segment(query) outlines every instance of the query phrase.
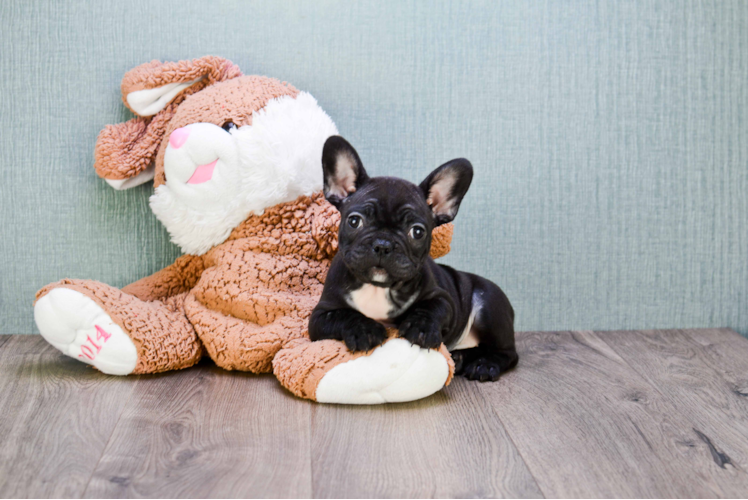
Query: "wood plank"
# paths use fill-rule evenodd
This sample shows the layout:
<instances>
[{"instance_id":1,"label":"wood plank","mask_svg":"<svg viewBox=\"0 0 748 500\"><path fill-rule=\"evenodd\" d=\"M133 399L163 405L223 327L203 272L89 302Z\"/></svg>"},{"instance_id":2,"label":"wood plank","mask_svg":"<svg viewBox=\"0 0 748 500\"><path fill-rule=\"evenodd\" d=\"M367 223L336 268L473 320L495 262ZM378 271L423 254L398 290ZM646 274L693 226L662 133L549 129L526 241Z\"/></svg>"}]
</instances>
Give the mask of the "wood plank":
<instances>
[{"instance_id":1,"label":"wood plank","mask_svg":"<svg viewBox=\"0 0 748 500\"><path fill-rule=\"evenodd\" d=\"M226 371L205 362L191 369L159 375L143 376L105 451L84 497L310 497L312 493L310 463L310 402L297 399L284 391L273 377Z\"/></svg>"},{"instance_id":2,"label":"wood plank","mask_svg":"<svg viewBox=\"0 0 748 500\"><path fill-rule=\"evenodd\" d=\"M443 391L423 400L410 403L358 407L327 405L316 405L312 411L314 496L318 498L347 497L394 497L541 497L541 492L503 427L478 393L475 386L460 377Z\"/></svg>"},{"instance_id":3,"label":"wood plank","mask_svg":"<svg viewBox=\"0 0 748 500\"><path fill-rule=\"evenodd\" d=\"M138 379L107 376L82 363L62 355L37 335L13 335L0 350L0 472L0 497L80 497L105 447L111 433Z\"/></svg>"},{"instance_id":4,"label":"wood plank","mask_svg":"<svg viewBox=\"0 0 748 500\"><path fill-rule=\"evenodd\" d=\"M8 342L11 338L13 336L10 334L3 334L1 335L0 336L0 349L2 349L3 345Z\"/></svg>"},{"instance_id":5,"label":"wood plank","mask_svg":"<svg viewBox=\"0 0 748 500\"><path fill-rule=\"evenodd\" d=\"M6 343L2 347L3 351L13 355L27 355L46 354L58 356L64 356L56 349L43 339L42 335L18 334L7 335Z\"/></svg>"},{"instance_id":6,"label":"wood plank","mask_svg":"<svg viewBox=\"0 0 748 500\"><path fill-rule=\"evenodd\" d=\"M145 496L318 496L322 497L505 496L748 496L748 341L728 329L643 332L574 332L518 334L521 366L496 383L478 384L459 378L445 391L420 402L372 407L348 407L309 404L284 393L273 378L226 372L206 363L193 369L156 376L110 378L58 353L37 335L0 336L0 497Z\"/></svg>"},{"instance_id":7,"label":"wood plank","mask_svg":"<svg viewBox=\"0 0 748 500\"><path fill-rule=\"evenodd\" d=\"M551 497L687 497L734 496L746 492L742 478L730 472L730 477L724 478L724 472L712 459L709 445L694 432L692 423L678 412L672 402L635 372L612 348L593 332L547 332L518 334L520 366L496 383L480 385L481 391L492 404L545 495Z\"/></svg>"},{"instance_id":8,"label":"wood plank","mask_svg":"<svg viewBox=\"0 0 748 500\"><path fill-rule=\"evenodd\" d=\"M748 339L729 329L692 329L680 331L695 343L694 349L699 359L723 377L728 383L735 394L743 398L748 398Z\"/></svg>"},{"instance_id":9,"label":"wood plank","mask_svg":"<svg viewBox=\"0 0 748 500\"><path fill-rule=\"evenodd\" d=\"M748 400L743 393L748 375L748 341L736 333L725 330L659 330L652 331L609 332L601 337L638 372L653 385L684 415L693 423L692 431L707 447L705 455L713 460L715 476L728 485L734 485L736 489L727 490L738 496L748 496Z\"/></svg>"}]
</instances>

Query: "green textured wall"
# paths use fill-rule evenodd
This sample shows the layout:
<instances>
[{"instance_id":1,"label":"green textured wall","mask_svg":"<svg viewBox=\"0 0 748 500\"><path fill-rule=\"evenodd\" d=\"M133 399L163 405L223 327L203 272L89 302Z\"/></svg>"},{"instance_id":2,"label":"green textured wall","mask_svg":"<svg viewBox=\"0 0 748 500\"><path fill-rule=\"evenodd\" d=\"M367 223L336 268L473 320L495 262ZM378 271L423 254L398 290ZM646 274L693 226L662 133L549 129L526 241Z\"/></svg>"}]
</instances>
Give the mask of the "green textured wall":
<instances>
[{"instance_id":1,"label":"green textured wall","mask_svg":"<svg viewBox=\"0 0 748 500\"><path fill-rule=\"evenodd\" d=\"M0 333L35 333L31 306L36 289L63 276L92 278L121 286L169 264L179 253L148 208L149 185L117 193L96 177L92 167L93 145L101 127L130 117L119 99L119 81L127 69L152 59L175 60L215 54L234 60L245 72L272 75L313 93L359 151L371 174L401 175L416 182L441 162L460 155L470 158L477 176L457 219L456 242L448 263L493 278L507 291L518 313L518 329L602 329L727 326L748 334L748 3L740 0L705 2L648 0L596 2L326 2L86 1L54 2L0 1L0 172L0 249L4 263L0 276Z\"/></svg>"}]
</instances>

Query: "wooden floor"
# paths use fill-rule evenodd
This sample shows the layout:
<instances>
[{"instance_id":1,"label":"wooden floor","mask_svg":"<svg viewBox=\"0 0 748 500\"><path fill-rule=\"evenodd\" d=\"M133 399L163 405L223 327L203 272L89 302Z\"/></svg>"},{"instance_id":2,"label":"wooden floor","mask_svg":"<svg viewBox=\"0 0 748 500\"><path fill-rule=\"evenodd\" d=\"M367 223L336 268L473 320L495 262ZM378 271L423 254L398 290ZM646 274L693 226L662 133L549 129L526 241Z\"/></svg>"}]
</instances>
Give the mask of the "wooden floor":
<instances>
[{"instance_id":1,"label":"wooden floor","mask_svg":"<svg viewBox=\"0 0 748 500\"><path fill-rule=\"evenodd\" d=\"M271 377L223 371L206 362L189 370L153 376L110 377L60 354L36 336L0 336L0 497L609 497L748 497L748 341L729 329L626 332L555 332L518 334L520 366L496 383L477 383L458 378L445 390L420 402L369 407L346 407L315 404L292 397Z\"/></svg>"}]
</instances>

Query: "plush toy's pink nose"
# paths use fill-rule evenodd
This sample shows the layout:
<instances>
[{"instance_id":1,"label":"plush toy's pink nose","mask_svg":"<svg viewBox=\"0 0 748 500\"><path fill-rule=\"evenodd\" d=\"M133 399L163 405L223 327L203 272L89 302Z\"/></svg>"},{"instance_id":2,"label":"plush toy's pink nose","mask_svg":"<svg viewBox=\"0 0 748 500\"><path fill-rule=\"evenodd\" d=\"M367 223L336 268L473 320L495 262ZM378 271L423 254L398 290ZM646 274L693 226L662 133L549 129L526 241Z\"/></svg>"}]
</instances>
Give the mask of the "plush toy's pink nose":
<instances>
[{"instance_id":1,"label":"plush toy's pink nose","mask_svg":"<svg viewBox=\"0 0 748 500\"><path fill-rule=\"evenodd\" d=\"M188 138L191 131L185 127L176 129L172 132L169 139L169 143L172 148L177 149L184 145Z\"/></svg>"}]
</instances>

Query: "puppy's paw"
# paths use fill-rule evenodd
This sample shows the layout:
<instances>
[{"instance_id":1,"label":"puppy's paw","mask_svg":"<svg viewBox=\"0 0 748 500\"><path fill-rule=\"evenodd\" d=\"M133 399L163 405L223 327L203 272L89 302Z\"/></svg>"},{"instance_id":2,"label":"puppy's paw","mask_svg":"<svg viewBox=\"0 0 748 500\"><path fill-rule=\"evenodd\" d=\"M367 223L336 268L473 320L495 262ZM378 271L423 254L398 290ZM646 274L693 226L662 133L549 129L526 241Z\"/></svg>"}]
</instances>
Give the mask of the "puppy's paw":
<instances>
[{"instance_id":1,"label":"puppy's paw","mask_svg":"<svg viewBox=\"0 0 748 500\"><path fill-rule=\"evenodd\" d=\"M496 361L481 357L467 364L463 369L461 374L470 380L477 380L482 382L489 381L497 381L501 374L500 364Z\"/></svg>"},{"instance_id":2,"label":"puppy's paw","mask_svg":"<svg viewBox=\"0 0 748 500\"><path fill-rule=\"evenodd\" d=\"M436 349L442 344L441 326L426 314L415 313L408 316L399 326L399 335L414 344L429 349Z\"/></svg>"},{"instance_id":3,"label":"puppy's paw","mask_svg":"<svg viewBox=\"0 0 748 500\"><path fill-rule=\"evenodd\" d=\"M450 354L453 360L454 364L454 375L460 375L463 373L465 362L465 357L461 350L457 350L455 351L451 351Z\"/></svg>"},{"instance_id":4,"label":"puppy's paw","mask_svg":"<svg viewBox=\"0 0 748 500\"><path fill-rule=\"evenodd\" d=\"M383 325L372 320L362 322L358 325L354 329L343 336L343 340L349 350L353 352L368 351L382 344L387 339L386 329Z\"/></svg>"}]
</instances>

